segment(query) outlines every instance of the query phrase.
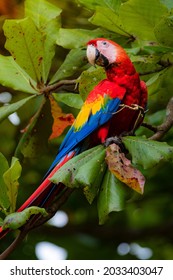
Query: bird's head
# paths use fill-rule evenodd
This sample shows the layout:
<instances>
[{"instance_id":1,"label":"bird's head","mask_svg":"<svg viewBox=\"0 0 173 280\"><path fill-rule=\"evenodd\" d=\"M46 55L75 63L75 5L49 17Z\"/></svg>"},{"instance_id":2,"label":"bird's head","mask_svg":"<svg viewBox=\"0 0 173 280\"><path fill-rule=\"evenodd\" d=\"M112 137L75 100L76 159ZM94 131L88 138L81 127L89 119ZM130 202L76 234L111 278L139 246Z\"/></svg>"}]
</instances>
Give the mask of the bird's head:
<instances>
[{"instance_id":1,"label":"bird's head","mask_svg":"<svg viewBox=\"0 0 173 280\"><path fill-rule=\"evenodd\" d=\"M123 48L114 42L110 40L102 38L98 38L96 39L90 40L87 44L87 56L89 63L93 65L97 64L98 65L106 68L110 65L115 64L115 65L120 63L124 60L128 59L128 57L126 53Z\"/></svg>"}]
</instances>

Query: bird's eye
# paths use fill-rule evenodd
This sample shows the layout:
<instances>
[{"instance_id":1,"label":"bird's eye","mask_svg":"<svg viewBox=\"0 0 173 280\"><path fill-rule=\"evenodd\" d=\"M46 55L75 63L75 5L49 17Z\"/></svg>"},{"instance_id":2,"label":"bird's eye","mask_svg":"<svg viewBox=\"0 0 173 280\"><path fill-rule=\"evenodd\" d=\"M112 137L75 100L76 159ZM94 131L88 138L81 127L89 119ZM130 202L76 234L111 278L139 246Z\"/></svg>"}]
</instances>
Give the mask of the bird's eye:
<instances>
[{"instance_id":1,"label":"bird's eye","mask_svg":"<svg viewBox=\"0 0 173 280\"><path fill-rule=\"evenodd\" d=\"M105 49L106 48L109 46L108 42L104 41L103 40L102 45Z\"/></svg>"}]
</instances>

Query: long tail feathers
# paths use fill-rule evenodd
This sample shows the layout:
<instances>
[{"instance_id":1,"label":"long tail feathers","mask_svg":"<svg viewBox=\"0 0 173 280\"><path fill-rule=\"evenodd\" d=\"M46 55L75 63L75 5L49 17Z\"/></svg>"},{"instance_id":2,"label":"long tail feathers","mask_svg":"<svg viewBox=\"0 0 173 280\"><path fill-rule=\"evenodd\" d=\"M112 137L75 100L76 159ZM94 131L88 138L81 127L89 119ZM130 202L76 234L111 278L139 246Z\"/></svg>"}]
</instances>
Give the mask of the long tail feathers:
<instances>
[{"instance_id":1,"label":"long tail feathers","mask_svg":"<svg viewBox=\"0 0 173 280\"><path fill-rule=\"evenodd\" d=\"M51 182L50 179L55 173L57 171L67 162L73 157L75 156L77 151L76 152L75 150L70 152L60 160L58 164L48 173L50 174L46 174L46 179L45 176L43 181L30 197L23 203L17 211L18 212L20 212L29 207L34 205L35 206L44 207L48 206L57 194L62 192L63 188L64 189L62 184L57 184L57 185ZM8 229L4 231L2 227L0 227L0 239L6 235L9 231Z\"/></svg>"}]
</instances>

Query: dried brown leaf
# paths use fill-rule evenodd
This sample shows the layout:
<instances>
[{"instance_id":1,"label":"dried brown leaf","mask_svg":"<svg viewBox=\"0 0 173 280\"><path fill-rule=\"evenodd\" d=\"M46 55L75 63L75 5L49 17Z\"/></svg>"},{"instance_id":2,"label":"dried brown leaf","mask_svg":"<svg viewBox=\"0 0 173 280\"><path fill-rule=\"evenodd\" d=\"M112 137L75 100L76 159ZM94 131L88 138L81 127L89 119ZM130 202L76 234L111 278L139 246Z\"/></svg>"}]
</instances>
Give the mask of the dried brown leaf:
<instances>
[{"instance_id":1,"label":"dried brown leaf","mask_svg":"<svg viewBox=\"0 0 173 280\"><path fill-rule=\"evenodd\" d=\"M52 129L52 133L49 138L49 140L53 139L59 136L63 133L64 129L69 126L72 125L75 119L73 115L71 114L67 114L63 113L61 108L59 106L57 102L51 97L50 96L51 111L54 122L53 123Z\"/></svg>"},{"instance_id":2,"label":"dried brown leaf","mask_svg":"<svg viewBox=\"0 0 173 280\"><path fill-rule=\"evenodd\" d=\"M143 175L139 170L132 166L131 161L125 157L125 154L121 152L120 148L117 144L112 144L107 148L106 153L106 161L108 165L109 170L122 182L124 183L131 188L141 194L143 194L145 181L145 177Z\"/></svg>"}]
</instances>

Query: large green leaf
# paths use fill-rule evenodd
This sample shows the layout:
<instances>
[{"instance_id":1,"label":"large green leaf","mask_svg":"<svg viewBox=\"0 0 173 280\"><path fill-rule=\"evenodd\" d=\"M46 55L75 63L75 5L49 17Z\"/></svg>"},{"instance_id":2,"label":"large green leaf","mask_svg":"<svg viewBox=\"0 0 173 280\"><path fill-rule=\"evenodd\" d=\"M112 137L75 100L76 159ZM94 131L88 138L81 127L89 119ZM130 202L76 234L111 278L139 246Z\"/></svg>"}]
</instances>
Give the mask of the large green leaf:
<instances>
[{"instance_id":1,"label":"large green leaf","mask_svg":"<svg viewBox=\"0 0 173 280\"><path fill-rule=\"evenodd\" d=\"M99 222L100 224L104 224L108 217L109 213L113 212L114 211L120 211L124 208L125 196L125 187L123 183L121 182L107 169L107 171L104 177L104 179L102 183L98 197L98 208Z\"/></svg>"},{"instance_id":2,"label":"large green leaf","mask_svg":"<svg viewBox=\"0 0 173 280\"><path fill-rule=\"evenodd\" d=\"M89 203L92 203L94 199L98 193L105 171L106 167L105 156L105 148L104 150L102 146L102 149L96 153L92 153L92 158L78 168L78 172L75 177L76 182L81 186L84 188L84 194L86 197Z\"/></svg>"},{"instance_id":3,"label":"large green leaf","mask_svg":"<svg viewBox=\"0 0 173 280\"><path fill-rule=\"evenodd\" d=\"M31 78L39 83L42 81L43 71L44 68L43 63L44 56L43 58L44 51L43 53L43 47L44 35L39 32L34 23L30 18L26 18L19 20L6 20L3 27L6 38L7 38L5 46L9 51L13 57L16 62L20 65L20 67L24 69Z\"/></svg>"},{"instance_id":4,"label":"large green leaf","mask_svg":"<svg viewBox=\"0 0 173 280\"><path fill-rule=\"evenodd\" d=\"M105 151L104 147L100 145L88 150L87 150L80 154L76 156L69 161L63 166L52 176L51 180L55 183L57 183L61 182L67 186L68 187L74 188L81 187L83 188L89 185L91 186L93 184L93 180L95 180L98 174L98 169L102 170L103 156L105 156ZM85 167L86 169L87 174L89 174L88 170L90 170L90 162L92 162L92 165L93 169L91 173L88 178L85 175Z\"/></svg>"},{"instance_id":5,"label":"large green leaf","mask_svg":"<svg viewBox=\"0 0 173 280\"><path fill-rule=\"evenodd\" d=\"M69 106L74 108L79 109L82 107L83 103L83 101L80 95L79 94L69 93L57 93L53 94L54 99L59 102L61 102Z\"/></svg>"},{"instance_id":6,"label":"large green leaf","mask_svg":"<svg viewBox=\"0 0 173 280\"><path fill-rule=\"evenodd\" d=\"M44 37L44 41L43 42L44 46L43 55L43 80L46 81L48 77L52 61L53 56L54 58L55 52L55 45L58 34L58 31L61 25L60 16L62 10L55 5L52 4L47 1L43 0L37 0L39 1L31 0L26 0L25 3L25 14L26 16L31 18L39 30L43 33Z\"/></svg>"},{"instance_id":7,"label":"large green leaf","mask_svg":"<svg viewBox=\"0 0 173 280\"><path fill-rule=\"evenodd\" d=\"M45 31L46 28L50 21L56 19L56 20L60 25L60 19L59 17L62 11L60 8L45 0L36 0L38 1L32 0L26 0L25 3L25 15L26 17L30 17L35 23L38 28L39 29Z\"/></svg>"},{"instance_id":8,"label":"large green leaf","mask_svg":"<svg viewBox=\"0 0 173 280\"><path fill-rule=\"evenodd\" d=\"M171 66L153 75L147 82L148 90L150 98L149 97L148 107L152 112L154 111L158 111L158 109L164 109L172 95L173 79L172 80L173 72L173 67ZM172 55L168 56L168 60L170 56L170 60Z\"/></svg>"},{"instance_id":9,"label":"large green leaf","mask_svg":"<svg viewBox=\"0 0 173 280\"><path fill-rule=\"evenodd\" d=\"M21 174L22 168L20 164L18 159L14 157L13 156L10 168L3 174L3 178L7 186L8 191L7 192L10 203L10 211L11 213L15 211L16 206L16 202L18 191L19 184L18 180Z\"/></svg>"},{"instance_id":10,"label":"large green leaf","mask_svg":"<svg viewBox=\"0 0 173 280\"><path fill-rule=\"evenodd\" d=\"M123 138L123 142L130 153L132 157L132 161L134 164L141 165L144 169L148 169L153 167L157 165L162 161L172 161L173 159L173 147L170 146L166 143L150 140L143 137L137 137L129 136Z\"/></svg>"},{"instance_id":11,"label":"large green leaf","mask_svg":"<svg viewBox=\"0 0 173 280\"><path fill-rule=\"evenodd\" d=\"M152 56L140 55L130 55L130 57L134 65L137 72L141 74L139 75L144 75L148 73L156 73L160 71L158 70L162 70L163 66L159 64L161 57L162 56L153 54Z\"/></svg>"},{"instance_id":12,"label":"large green leaf","mask_svg":"<svg viewBox=\"0 0 173 280\"><path fill-rule=\"evenodd\" d=\"M79 49L74 49L69 52L64 61L52 78L50 82L50 84L54 83L58 81L66 78L71 76L81 69L81 67L85 65L87 62L85 59L86 55L86 51Z\"/></svg>"},{"instance_id":13,"label":"large green leaf","mask_svg":"<svg viewBox=\"0 0 173 280\"><path fill-rule=\"evenodd\" d=\"M82 72L82 73L79 80L79 89L80 95L84 101L88 95L88 94L94 87L96 85L102 80L106 78L105 70L101 67L96 67L98 68L92 67L91 67L87 70Z\"/></svg>"},{"instance_id":14,"label":"large green leaf","mask_svg":"<svg viewBox=\"0 0 173 280\"><path fill-rule=\"evenodd\" d=\"M0 108L0 122L2 121L11 114L15 112L21 107L25 104L31 99L36 96L33 95L31 96L30 96L14 103L7 105L4 106Z\"/></svg>"},{"instance_id":15,"label":"large green leaf","mask_svg":"<svg viewBox=\"0 0 173 280\"><path fill-rule=\"evenodd\" d=\"M161 21L156 25L154 30L155 34L156 37L159 43L165 46L173 47L173 35L172 37L173 31L173 11L171 11L168 16L163 17Z\"/></svg>"},{"instance_id":16,"label":"large green leaf","mask_svg":"<svg viewBox=\"0 0 173 280\"><path fill-rule=\"evenodd\" d=\"M4 86L12 88L15 90L18 90L23 92L32 93L37 93L36 87L37 87L36 81L33 80L25 71L25 70L20 67L11 56L4 56L0 55L0 83Z\"/></svg>"},{"instance_id":17,"label":"large green leaf","mask_svg":"<svg viewBox=\"0 0 173 280\"><path fill-rule=\"evenodd\" d=\"M96 11L92 17L90 18L90 22L95 25L100 26L106 29L127 37L131 37L131 34L126 31L123 26L120 17L114 12L108 8L101 7L97 6Z\"/></svg>"},{"instance_id":18,"label":"large green leaf","mask_svg":"<svg viewBox=\"0 0 173 280\"><path fill-rule=\"evenodd\" d=\"M110 29L105 26L103 24L103 30L102 28L98 28L93 30L79 29L68 29L60 28L59 31L57 42L57 44L65 48L70 49L76 48L85 47L88 41L92 39L100 37L104 37L110 39L112 39L116 41L116 38L118 38L118 36L107 30L109 30ZM102 26L102 25L98 24L100 26Z\"/></svg>"},{"instance_id":19,"label":"large green leaf","mask_svg":"<svg viewBox=\"0 0 173 280\"><path fill-rule=\"evenodd\" d=\"M0 153L0 208L1 208L6 211L8 208L10 204L9 199L7 193L7 187L5 183L3 178L3 174L7 171L9 167L8 163L6 159L3 155L4 154Z\"/></svg>"},{"instance_id":20,"label":"large green leaf","mask_svg":"<svg viewBox=\"0 0 173 280\"><path fill-rule=\"evenodd\" d=\"M138 39L138 38L143 41L145 40L148 41L156 41L155 35L154 34L153 29L155 26L159 21L163 15L167 12L167 8L161 4L158 0L147 0L143 1L139 0L129 0L121 6L119 13L119 15L125 30L132 35Z\"/></svg>"}]
</instances>

